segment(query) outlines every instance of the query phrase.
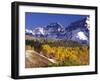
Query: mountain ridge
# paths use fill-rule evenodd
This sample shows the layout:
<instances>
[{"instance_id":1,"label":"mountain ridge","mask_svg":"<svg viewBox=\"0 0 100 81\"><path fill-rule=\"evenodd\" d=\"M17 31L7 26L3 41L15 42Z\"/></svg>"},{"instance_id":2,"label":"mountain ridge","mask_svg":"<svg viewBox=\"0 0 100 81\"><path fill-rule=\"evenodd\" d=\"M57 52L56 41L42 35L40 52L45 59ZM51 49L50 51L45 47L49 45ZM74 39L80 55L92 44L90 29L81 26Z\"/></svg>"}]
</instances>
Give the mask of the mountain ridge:
<instances>
[{"instance_id":1,"label":"mountain ridge","mask_svg":"<svg viewBox=\"0 0 100 81\"><path fill-rule=\"evenodd\" d=\"M89 29L87 21L87 18L85 18L71 23L66 27L65 27L61 24L59 22L55 22L51 23L44 27L37 27L33 30L26 29L26 34L32 35L34 37L39 38L37 37L42 38L51 38L58 39L71 40L76 41L82 44L89 44Z\"/></svg>"}]
</instances>

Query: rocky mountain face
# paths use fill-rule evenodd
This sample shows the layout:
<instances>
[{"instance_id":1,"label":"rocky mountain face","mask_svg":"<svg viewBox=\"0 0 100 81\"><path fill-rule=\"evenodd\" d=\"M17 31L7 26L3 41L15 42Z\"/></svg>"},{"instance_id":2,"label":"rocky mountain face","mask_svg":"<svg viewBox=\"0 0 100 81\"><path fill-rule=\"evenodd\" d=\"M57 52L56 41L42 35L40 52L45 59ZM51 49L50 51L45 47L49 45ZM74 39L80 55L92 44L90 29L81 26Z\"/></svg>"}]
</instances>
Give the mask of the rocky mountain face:
<instances>
[{"instance_id":1,"label":"rocky mountain face","mask_svg":"<svg viewBox=\"0 0 100 81\"><path fill-rule=\"evenodd\" d=\"M71 23L66 27L65 27L59 23L57 22L55 22L51 23L44 27L37 27L33 30L26 29L26 35L32 35L33 37L46 38L60 39L67 40L72 40L78 42L82 44L89 44L89 27L87 22L87 18L85 18Z\"/></svg>"}]
</instances>

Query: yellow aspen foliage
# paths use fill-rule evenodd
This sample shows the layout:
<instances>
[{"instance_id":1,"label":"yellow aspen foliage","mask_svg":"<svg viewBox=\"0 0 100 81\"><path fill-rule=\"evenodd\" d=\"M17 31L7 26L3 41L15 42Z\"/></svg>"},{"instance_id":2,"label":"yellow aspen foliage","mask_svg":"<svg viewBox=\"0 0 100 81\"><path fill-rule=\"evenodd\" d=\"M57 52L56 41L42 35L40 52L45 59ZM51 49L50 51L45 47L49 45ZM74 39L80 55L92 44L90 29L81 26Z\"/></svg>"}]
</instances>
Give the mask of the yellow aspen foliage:
<instances>
[{"instance_id":1,"label":"yellow aspen foliage","mask_svg":"<svg viewBox=\"0 0 100 81\"><path fill-rule=\"evenodd\" d=\"M71 61L72 64L80 64L78 65L88 64L89 62L89 50L87 46L79 47L67 47L61 46L55 47L51 47L47 44L43 45L42 46L42 51L45 56L49 57L53 57L56 61L60 62L64 63L62 62L66 63L67 61Z\"/></svg>"}]
</instances>

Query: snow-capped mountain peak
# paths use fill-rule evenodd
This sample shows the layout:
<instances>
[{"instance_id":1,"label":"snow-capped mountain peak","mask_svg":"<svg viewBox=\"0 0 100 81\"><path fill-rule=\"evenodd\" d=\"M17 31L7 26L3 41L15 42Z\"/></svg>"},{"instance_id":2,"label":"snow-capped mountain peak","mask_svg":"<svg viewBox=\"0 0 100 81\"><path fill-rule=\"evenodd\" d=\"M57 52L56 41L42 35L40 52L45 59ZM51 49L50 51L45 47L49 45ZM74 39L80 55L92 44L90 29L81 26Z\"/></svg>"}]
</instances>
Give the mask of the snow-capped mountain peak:
<instances>
[{"instance_id":1,"label":"snow-capped mountain peak","mask_svg":"<svg viewBox=\"0 0 100 81\"><path fill-rule=\"evenodd\" d=\"M36 27L33 31L31 30L26 29L26 34L29 33L29 35L34 35L32 36L37 37L42 38L40 37L45 38L52 38L57 39L70 40L75 41L82 44L89 44L89 27L88 26L89 22L89 18L83 18L83 19L70 23L69 26L65 27L63 27L60 23L56 22L55 23L51 23L44 27Z\"/></svg>"},{"instance_id":2,"label":"snow-capped mountain peak","mask_svg":"<svg viewBox=\"0 0 100 81\"><path fill-rule=\"evenodd\" d=\"M28 33L32 33L32 30L26 29L25 31Z\"/></svg>"},{"instance_id":3,"label":"snow-capped mountain peak","mask_svg":"<svg viewBox=\"0 0 100 81\"><path fill-rule=\"evenodd\" d=\"M45 31L43 27L38 27L34 30L35 34L40 34L45 35Z\"/></svg>"},{"instance_id":4,"label":"snow-capped mountain peak","mask_svg":"<svg viewBox=\"0 0 100 81\"><path fill-rule=\"evenodd\" d=\"M25 30L26 34L30 34L34 35L35 34L32 30L28 29Z\"/></svg>"}]
</instances>

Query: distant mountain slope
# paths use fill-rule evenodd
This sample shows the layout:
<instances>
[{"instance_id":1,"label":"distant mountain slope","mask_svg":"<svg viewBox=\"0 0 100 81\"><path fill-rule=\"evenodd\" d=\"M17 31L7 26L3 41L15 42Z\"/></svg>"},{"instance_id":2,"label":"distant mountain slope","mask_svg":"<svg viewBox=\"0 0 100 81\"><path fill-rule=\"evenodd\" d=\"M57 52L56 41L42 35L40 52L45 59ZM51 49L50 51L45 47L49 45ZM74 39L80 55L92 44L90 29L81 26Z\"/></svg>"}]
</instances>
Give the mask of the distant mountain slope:
<instances>
[{"instance_id":1,"label":"distant mountain slope","mask_svg":"<svg viewBox=\"0 0 100 81\"><path fill-rule=\"evenodd\" d=\"M42 38L48 38L59 39L63 39L69 41L67 40L72 40L78 42L82 44L89 44L89 27L87 21L88 20L90 19L87 18L83 18L83 19L70 23L69 26L65 27L63 27L63 25L57 22L55 22L51 23L44 27L38 27L33 30L30 30L26 29L26 35L32 35L34 37L39 38L37 37Z\"/></svg>"}]
</instances>

